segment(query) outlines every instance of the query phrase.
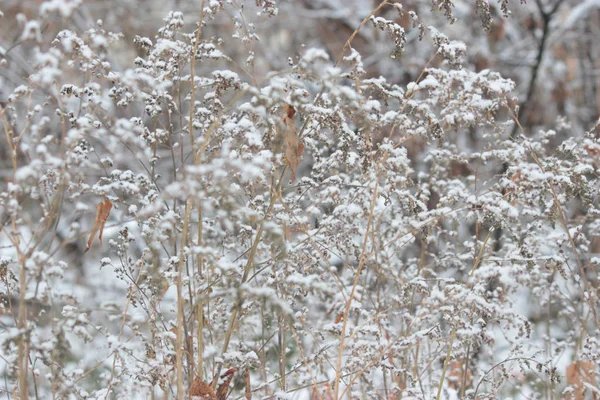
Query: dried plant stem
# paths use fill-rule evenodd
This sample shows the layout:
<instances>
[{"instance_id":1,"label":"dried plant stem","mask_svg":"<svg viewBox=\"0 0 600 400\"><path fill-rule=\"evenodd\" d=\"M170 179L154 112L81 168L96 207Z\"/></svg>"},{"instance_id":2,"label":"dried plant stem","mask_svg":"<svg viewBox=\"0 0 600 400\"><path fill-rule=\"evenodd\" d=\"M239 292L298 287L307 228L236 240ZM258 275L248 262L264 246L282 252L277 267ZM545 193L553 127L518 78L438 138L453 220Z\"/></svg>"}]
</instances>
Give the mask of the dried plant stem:
<instances>
[{"instance_id":1,"label":"dried plant stem","mask_svg":"<svg viewBox=\"0 0 600 400\"><path fill-rule=\"evenodd\" d=\"M186 202L183 227L182 232L182 240L177 271L177 279L176 283L177 287L177 318L176 341L176 362L177 396L177 400L184 400L183 364L183 326L185 322L184 314L182 282L183 266L185 258L185 249L187 245L187 240L189 231L191 210L194 208L194 200L190 197Z\"/></svg>"},{"instance_id":2,"label":"dried plant stem","mask_svg":"<svg viewBox=\"0 0 600 400\"><path fill-rule=\"evenodd\" d=\"M120 342L124 329L131 300L133 298L133 294L129 296L127 296L127 300L121 321L118 337L118 341ZM116 369L117 352L116 350L112 353L113 357L113 360L110 379L108 387L107 393L110 393L112 388ZM136 287L139 287L139 282L143 274L141 273L144 272L140 269L134 283ZM95 365L97 366L87 371L84 375L86 375L101 365Z\"/></svg>"},{"instance_id":3,"label":"dried plant stem","mask_svg":"<svg viewBox=\"0 0 600 400\"><path fill-rule=\"evenodd\" d=\"M199 24L197 29L190 62L190 80L191 84L190 93L190 102L188 130L194 163L196 166L200 164L200 157L197 153L195 147L195 139L193 129L193 122L195 110L195 70L196 56L201 36L204 17L204 12L205 0L202 0L200 11ZM197 374L201 376L203 373L203 326L204 322L203 313L203 304L201 301L196 307L198 326L197 336L198 346ZM181 256L178 271L177 289L178 293L178 312L177 347L176 351L181 351L181 331L185 318L183 318L183 306L179 304L181 301L181 280L182 258ZM186 204L183 241L186 242L190 216L193 206L193 200L189 199ZM202 240L202 211L200 203L198 206L198 235L197 244L201 246ZM177 354L178 398L180 394L183 396L183 392L181 389L183 384L180 380L180 369L181 355ZM199 275L202 276L202 259L200 255L197 258L197 266ZM192 329L190 336L193 338L193 324L190 329ZM193 353L193 348L189 350ZM192 364L188 367L192 368Z\"/></svg>"},{"instance_id":4,"label":"dried plant stem","mask_svg":"<svg viewBox=\"0 0 600 400\"><path fill-rule=\"evenodd\" d=\"M296 343L303 364L306 368L307 373L310 375L310 378L315 386L319 384L317 382L313 372L312 372L305 354L303 348L302 343L296 330L293 323L289 327L293 338ZM321 394L317 392L317 396L319 400L322 400Z\"/></svg>"},{"instance_id":5,"label":"dried plant stem","mask_svg":"<svg viewBox=\"0 0 600 400\"><path fill-rule=\"evenodd\" d=\"M26 303L27 281L27 272L25 263L26 259L25 255L21 251L19 245L19 239L16 235L11 241L16 249L19 262L19 301L18 320L17 324L20 331L20 338L18 344L18 379L20 399L24 400L28 399L28 370L29 352L27 336L27 308ZM5 134L11 157L13 169L13 180L16 181L15 177L17 172L17 153L11 135L12 130L6 118L6 115L3 111L2 116ZM18 232L16 222L13 216L12 221L12 228L13 232ZM13 237L7 233L7 237Z\"/></svg>"},{"instance_id":6,"label":"dried plant stem","mask_svg":"<svg viewBox=\"0 0 600 400\"><path fill-rule=\"evenodd\" d=\"M283 327L284 321L283 317L279 315L278 322L278 338L280 354L279 355L279 373L281 377L280 384L282 391L286 392L286 376L285 367L286 351L286 347L285 332Z\"/></svg>"},{"instance_id":7,"label":"dried plant stem","mask_svg":"<svg viewBox=\"0 0 600 400\"><path fill-rule=\"evenodd\" d=\"M384 0L366 17L363 19L359 25L353 32L349 38L344 45L334 65L337 66L341 61L345 52L350 46L353 40L360 30L370 19L373 16L382 8L388 4L388 0Z\"/></svg>"},{"instance_id":8,"label":"dried plant stem","mask_svg":"<svg viewBox=\"0 0 600 400\"><path fill-rule=\"evenodd\" d=\"M11 134L12 130L8 121L7 121L5 113L2 114L2 119L5 133L10 152L11 157L11 161L13 168L13 172L16 173L17 169L17 155L14 147L12 137L11 139Z\"/></svg>"},{"instance_id":9,"label":"dried plant stem","mask_svg":"<svg viewBox=\"0 0 600 400\"><path fill-rule=\"evenodd\" d=\"M471 345L470 342L467 346L466 356L462 370L461 384L460 397L464 399L467 383L467 377L469 360L470 356Z\"/></svg>"},{"instance_id":10,"label":"dried plant stem","mask_svg":"<svg viewBox=\"0 0 600 400\"><path fill-rule=\"evenodd\" d=\"M320 256L322 260L327 260L327 256L324 252L315 241L310 231L303 226L302 221L295 215L293 213L287 204L283 200L281 196L279 196L280 203L284 208L292 217L297 223L298 221L299 228L304 235L306 235L306 239ZM324 268L325 272L329 274L335 282L339 290L345 301L347 301L347 289L344 284L337 275L331 272L328 268ZM344 267L352 268L348 263L344 262Z\"/></svg>"},{"instance_id":11,"label":"dried plant stem","mask_svg":"<svg viewBox=\"0 0 600 400\"><path fill-rule=\"evenodd\" d=\"M561 224L566 232L569 243L571 246L575 256L584 288L584 297L589 306L595 321L596 327L600 329L600 321L596 310L595 301L592 297L592 292L594 292L594 298L596 294L586 277L585 270L575 243L569 229L567 220L562 207L555 187L552 181L548 181L552 196L554 205L558 211ZM525 146L529 152L529 153L542 172L546 172L544 167L536 152L530 146ZM524 129L521 124L518 117L510 107L507 107L508 110L520 131L524 134ZM586 296L585 291L589 294Z\"/></svg>"},{"instance_id":12,"label":"dried plant stem","mask_svg":"<svg viewBox=\"0 0 600 400\"><path fill-rule=\"evenodd\" d=\"M600 328L600 321L598 317L595 305L595 300L591 297L592 293L596 294L589 282L586 276L586 273L574 240L569 229L568 223L562 207L560 203L556 189L553 183L549 182L550 187L554 203L559 212L559 217L567 236L569 242L573 250L579 270L584 286L585 291L589 293L587 297L584 292L584 297L588 302L597 327ZM533 149L530 149L530 153L538 166L544 173L545 171L541 162Z\"/></svg>"},{"instance_id":13,"label":"dried plant stem","mask_svg":"<svg viewBox=\"0 0 600 400\"><path fill-rule=\"evenodd\" d=\"M375 185L372 198L368 222L365 234L359 263L354 280L350 295L346 303L346 306L343 317L343 324L340 336L340 343L337 363L335 383L334 386L334 398L339 399L338 395L339 393L339 387L341 379L343 355L345 346L345 339L348 317L360 275L366 260L366 249L369 236L369 232L372 226L374 210L377 197L378 187L378 182L375 182Z\"/></svg>"},{"instance_id":14,"label":"dried plant stem","mask_svg":"<svg viewBox=\"0 0 600 400\"><path fill-rule=\"evenodd\" d=\"M352 376L349 384L344 390L339 398L344 398L346 393L351 387L354 382L363 374L368 371L380 361L371 361L359 370L349 372L349 373L342 375L342 379L348 376ZM375 360L379 360L383 358L396 344L399 341L406 337L404 333L402 332L393 339L389 343L386 347L381 350L379 358L375 358ZM407 348L409 349L413 346L417 347L418 343L415 345L411 345ZM435 325L430 331L437 327Z\"/></svg>"},{"instance_id":15,"label":"dried plant stem","mask_svg":"<svg viewBox=\"0 0 600 400\"><path fill-rule=\"evenodd\" d=\"M257 249L261 239L264 227L264 223L269 217L272 211L278 197L278 194L281 188L286 170L286 166L283 166L276 186L272 185L271 190L271 197L269 205L264 217L258 229L248 256L248 259L245 266L242 278L240 282L240 286L246 282L250 271L253 264ZM226 353L237 321L238 311L239 307L234 307L232 313L227 332L226 332L222 349L222 354ZM222 364L219 364L215 376L218 377L222 368ZM213 389L215 389L218 379L213 382Z\"/></svg>"},{"instance_id":16,"label":"dried plant stem","mask_svg":"<svg viewBox=\"0 0 600 400\"><path fill-rule=\"evenodd\" d=\"M487 375L499 366L509 362L516 361L525 360L530 362L532 363L539 364L541 363L537 360L532 358L526 357L515 357L513 358L509 358L505 360L499 362L494 365L482 374L482 375L477 384L472 398L477 399L477 394L480 386L484 381Z\"/></svg>"},{"instance_id":17,"label":"dried plant stem","mask_svg":"<svg viewBox=\"0 0 600 400\"><path fill-rule=\"evenodd\" d=\"M487 235L475 261L472 269L469 274L471 277L481 262L483 255L485 249L487 245L490 238L494 231L493 227L492 229L489 230L488 235Z\"/></svg>"},{"instance_id":18,"label":"dried plant stem","mask_svg":"<svg viewBox=\"0 0 600 400\"><path fill-rule=\"evenodd\" d=\"M197 373L199 376L203 376L203 365L204 343L203 337L204 315L203 301L201 299L197 301L196 308L198 328L197 334L198 348ZM202 208L201 204L198 204L198 234L197 245L202 247L203 235L203 221ZM203 269L203 260L201 255L197 255L197 267L199 276L202 277L204 272Z\"/></svg>"},{"instance_id":19,"label":"dried plant stem","mask_svg":"<svg viewBox=\"0 0 600 400\"><path fill-rule=\"evenodd\" d=\"M27 289L25 259L20 255L20 269L19 278L20 288L19 299L18 324L20 331L20 338L18 344L18 374L20 399L24 400L28 400L28 367L29 353L27 335L27 310L25 297Z\"/></svg>"},{"instance_id":20,"label":"dried plant stem","mask_svg":"<svg viewBox=\"0 0 600 400\"><path fill-rule=\"evenodd\" d=\"M193 48L193 54L191 55L190 68L191 73L190 78L191 85L190 92L190 104L188 128L194 163L195 165L199 165L200 159L195 148L195 140L193 130L193 121L195 109L195 66L196 56L201 36L204 14L204 10L205 0L202 0L200 14L199 26L196 32L195 40Z\"/></svg>"},{"instance_id":21,"label":"dried plant stem","mask_svg":"<svg viewBox=\"0 0 600 400\"><path fill-rule=\"evenodd\" d=\"M456 337L457 327L454 327L451 334L449 345L444 364L441 377L438 385L438 389L437 393L436 400L440 400L443 384L447 370L451 355L453 343ZM490 229L482 245L474 262L472 270L470 272L469 276L472 276L474 272L477 268L481 262L485 249L493 233L494 229ZM466 365L465 368L466 371Z\"/></svg>"},{"instance_id":22,"label":"dried plant stem","mask_svg":"<svg viewBox=\"0 0 600 400\"><path fill-rule=\"evenodd\" d=\"M444 363L444 364L441 377L438 385L438 389L437 393L436 400L440 400L443 386L443 384L449 363L451 355L454 340L455 340L457 329L455 326L451 334L450 340L448 345L448 349Z\"/></svg>"}]
</instances>

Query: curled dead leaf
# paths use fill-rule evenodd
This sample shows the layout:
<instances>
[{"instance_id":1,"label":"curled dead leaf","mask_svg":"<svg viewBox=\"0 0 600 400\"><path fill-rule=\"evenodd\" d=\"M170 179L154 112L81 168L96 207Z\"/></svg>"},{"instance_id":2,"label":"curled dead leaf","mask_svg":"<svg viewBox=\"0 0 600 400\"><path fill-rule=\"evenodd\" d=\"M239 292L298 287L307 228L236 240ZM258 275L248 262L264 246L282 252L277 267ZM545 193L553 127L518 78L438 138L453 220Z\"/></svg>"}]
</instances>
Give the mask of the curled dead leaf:
<instances>
[{"instance_id":1,"label":"curled dead leaf","mask_svg":"<svg viewBox=\"0 0 600 400\"><path fill-rule=\"evenodd\" d=\"M189 392L190 400L195 400L199 399L204 400L216 400L217 398L212 388L198 376L196 376L192 383L191 387Z\"/></svg>"},{"instance_id":2,"label":"curled dead leaf","mask_svg":"<svg viewBox=\"0 0 600 400\"><path fill-rule=\"evenodd\" d=\"M335 324L339 323L343 320L344 316L344 312L340 312L336 317L334 321Z\"/></svg>"},{"instance_id":3,"label":"curled dead leaf","mask_svg":"<svg viewBox=\"0 0 600 400\"><path fill-rule=\"evenodd\" d=\"M85 253L89 250L96 234L99 229L99 240L102 245L102 240L103 230L112 208L112 203L106 199L98 204L97 209L95 220L87 242Z\"/></svg>"},{"instance_id":4,"label":"curled dead leaf","mask_svg":"<svg viewBox=\"0 0 600 400\"><path fill-rule=\"evenodd\" d=\"M291 176L290 181L293 182L296 176L296 170L301 161L302 155L304 151L304 145L300 140L298 136L294 120L294 118L296 111L293 106L285 103L285 112L282 118L286 126L285 139L285 152L286 160L291 172Z\"/></svg>"},{"instance_id":5,"label":"curled dead leaf","mask_svg":"<svg viewBox=\"0 0 600 400\"><path fill-rule=\"evenodd\" d=\"M229 389L230 382L232 381L234 374L236 371L235 367L227 370L224 374L221 375L221 379L222 381L218 387L216 394L216 400L226 400Z\"/></svg>"}]
</instances>

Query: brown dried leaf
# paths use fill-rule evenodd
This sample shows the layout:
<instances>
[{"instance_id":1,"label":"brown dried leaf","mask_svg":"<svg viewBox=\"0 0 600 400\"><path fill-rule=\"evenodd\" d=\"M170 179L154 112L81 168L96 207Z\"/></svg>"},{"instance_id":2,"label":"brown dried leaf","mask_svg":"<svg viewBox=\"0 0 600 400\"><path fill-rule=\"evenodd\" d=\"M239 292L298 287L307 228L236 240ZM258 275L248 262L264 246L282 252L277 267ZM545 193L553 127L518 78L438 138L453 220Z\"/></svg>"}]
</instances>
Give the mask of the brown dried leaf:
<instances>
[{"instance_id":1,"label":"brown dried leaf","mask_svg":"<svg viewBox=\"0 0 600 400\"><path fill-rule=\"evenodd\" d=\"M586 383L593 387L596 386L596 381L594 377L594 365L588 361L575 361L566 367L566 375L567 385L576 386L570 397L566 397L571 400L583 400L585 399Z\"/></svg>"},{"instance_id":2,"label":"brown dried leaf","mask_svg":"<svg viewBox=\"0 0 600 400\"><path fill-rule=\"evenodd\" d=\"M106 199L99 203L97 207L97 211L95 219L94 224L90 233L86 247L85 252L89 250L96 234L99 229L99 240L101 245L104 226L109 216L110 212L112 208L112 203Z\"/></svg>"},{"instance_id":3,"label":"brown dried leaf","mask_svg":"<svg viewBox=\"0 0 600 400\"><path fill-rule=\"evenodd\" d=\"M252 394L250 378L250 372L247 368L244 376L245 394L245 399L248 400L252 400Z\"/></svg>"},{"instance_id":4,"label":"brown dried leaf","mask_svg":"<svg viewBox=\"0 0 600 400\"><path fill-rule=\"evenodd\" d=\"M216 399L219 400L226 400L227 394L229 390L229 385L233 377L236 370L235 368L232 368L228 370L222 375L221 374L221 379L223 379L223 381L219 386L216 393Z\"/></svg>"},{"instance_id":5,"label":"brown dried leaf","mask_svg":"<svg viewBox=\"0 0 600 400\"><path fill-rule=\"evenodd\" d=\"M191 385L189 393L191 400L195 398L199 398L203 400L216 400L217 398L214 392L210 386L199 377L201 376L196 376Z\"/></svg>"},{"instance_id":6,"label":"brown dried leaf","mask_svg":"<svg viewBox=\"0 0 600 400\"><path fill-rule=\"evenodd\" d=\"M339 323L343 320L344 316L344 312L340 312L336 317L334 321L334 324L338 324Z\"/></svg>"},{"instance_id":7,"label":"brown dried leaf","mask_svg":"<svg viewBox=\"0 0 600 400\"><path fill-rule=\"evenodd\" d=\"M312 388L311 394L310 396L310 400L332 400L334 399L334 395L331 387L329 383L325 383L323 389L319 390L318 386L314 385Z\"/></svg>"},{"instance_id":8,"label":"brown dried leaf","mask_svg":"<svg viewBox=\"0 0 600 400\"><path fill-rule=\"evenodd\" d=\"M294 121L294 116L296 112L293 106L285 103L285 112L282 118L286 126L285 139L285 154L288 165L291 171L291 177L290 181L293 182L296 176L296 170L301 161L302 155L304 151L304 145L299 139Z\"/></svg>"},{"instance_id":9,"label":"brown dried leaf","mask_svg":"<svg viewBox=\"0 0 600 400\"><path fill-rule=\"evenodd\" d=\"M465 366L464 360L454 360L449 363L448 367L449 367L448 381L449 386L457 391L462 386L463 382L463 374L465 374L466 386L470 386L472 382L472 375L471 371L467 367L466 371L464 370Z\"/></svg>"}]
</instances>

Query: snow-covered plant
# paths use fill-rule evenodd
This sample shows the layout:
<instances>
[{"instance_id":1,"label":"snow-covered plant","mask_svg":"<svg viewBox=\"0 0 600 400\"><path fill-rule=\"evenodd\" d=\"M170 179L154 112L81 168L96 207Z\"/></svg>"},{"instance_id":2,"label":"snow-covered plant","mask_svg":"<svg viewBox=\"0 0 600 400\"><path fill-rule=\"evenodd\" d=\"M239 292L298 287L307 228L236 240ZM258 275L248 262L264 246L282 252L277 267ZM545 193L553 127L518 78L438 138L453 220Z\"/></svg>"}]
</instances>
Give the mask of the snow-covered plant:
<instances>
[{"instance_id":1,"label":"snow-covered plant","mask_svg":"<svg viewBox=\"0 0 600 400\"><path fill-rule=\"evenodd\" d=\"M238 398L403 399L585 398L599 395L598 274L600 124L574 129L567 112L549 125L533 119L535 91L552 19L564 1L537 2L543 21L540 51L525 90L469 53L474 38L455 34L457 23L477 13L478 38L488 38L490 48L502 45L499 29L529 6L487 1L371 2L201 0L192 6L166 1L161 27L141 2L113 2L64 0L26 1L27 11L7 0L3 20L15 13L11 43L0 42L0 112L3 185L0 189L0 375L0 391L18 399L234 399ZM350 29L336 48L329 48L311 34L311 17L340 21ZM119 18L135 9L151 28L134 19ZM590 122L589 114L573 114L573 123ZM554 100L558 110L570 108L564 98Z\"/></svg>"}]
</instances>

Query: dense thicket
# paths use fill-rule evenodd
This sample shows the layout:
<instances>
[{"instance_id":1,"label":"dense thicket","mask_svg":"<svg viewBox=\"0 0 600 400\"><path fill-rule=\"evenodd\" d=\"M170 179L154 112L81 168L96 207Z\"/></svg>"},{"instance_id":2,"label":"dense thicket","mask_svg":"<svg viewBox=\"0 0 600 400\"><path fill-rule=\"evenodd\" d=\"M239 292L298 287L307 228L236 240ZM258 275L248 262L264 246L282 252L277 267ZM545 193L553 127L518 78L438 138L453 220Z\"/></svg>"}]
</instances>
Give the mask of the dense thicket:
<instances>
[{"instance_id":1,"label":"dense thicket","mask_svg":"<svg viewBox=\"0 0 600 400\"><path fill-rule=\"evenodd\" d=\"M256 0L137 1L129 0L5 0L0 3L0 371L0 392L18 399L253 399L583 399L599 397L600 323L598 312L600 130L599 126L600 4L597 0L476 1Z\"/></svg>"}]
</instances>

